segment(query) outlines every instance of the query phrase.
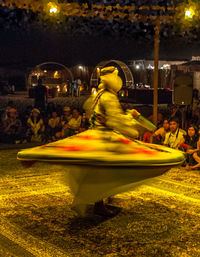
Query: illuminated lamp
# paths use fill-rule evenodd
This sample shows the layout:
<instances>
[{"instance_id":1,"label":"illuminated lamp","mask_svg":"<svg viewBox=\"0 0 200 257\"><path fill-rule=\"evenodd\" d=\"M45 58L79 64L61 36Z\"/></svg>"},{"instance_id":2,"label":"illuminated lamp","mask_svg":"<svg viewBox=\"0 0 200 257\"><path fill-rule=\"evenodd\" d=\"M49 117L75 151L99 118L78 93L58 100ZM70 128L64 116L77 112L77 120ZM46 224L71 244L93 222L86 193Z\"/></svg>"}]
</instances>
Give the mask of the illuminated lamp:
<instances>
[{"instance_id":1,"label":"illuminated lamp","mask_svg":"<svg viewBox=\"0 0 200 257\"><path fill-rule=\"evenodd\" d=\"M97 92L96 88L92 88L91 93L92 95L96 95L97 93Z\"/></svg>"},{"instance_id":2,"label":"illuminated lamp","mask_svg":"<svg viewBox=\"0 0 200 257\"><path fill-rule=\"evenodd\" d=\"M56 3L52 2L50 2L47 4L48 8L50 14L55 14L59 13L59 10L60 12L58 5L57 7Z\"/></svg>"},{"instance_id":3,"label":"illuminated lamp","mask_svg":"<svg viewBox=\"0 0 200 257\"><path fill-rule=\"evenodd\" d=\"M192 19L194 15L194 10L191 8L190 8L186 10L185 13L185 18L187 18Z\"/></svg>"}]
</instances>

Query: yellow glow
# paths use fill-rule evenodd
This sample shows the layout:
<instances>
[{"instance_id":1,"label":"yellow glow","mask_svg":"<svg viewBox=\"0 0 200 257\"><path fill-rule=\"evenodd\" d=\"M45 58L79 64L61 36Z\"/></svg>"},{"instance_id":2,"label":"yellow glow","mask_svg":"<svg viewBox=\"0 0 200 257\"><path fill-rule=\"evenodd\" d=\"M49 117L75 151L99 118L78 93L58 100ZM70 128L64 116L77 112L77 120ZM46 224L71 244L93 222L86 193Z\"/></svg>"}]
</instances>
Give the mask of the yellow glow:
<instances>
[{"instance_id":1,"label":"yellow glow","mask_svg":"<svg viewBox=\"0 0 200 257\"><path fill-rule=\"evenodd\" d=\"M50 9L50 13L55 13L59 10L55 7Z\"/></svg>"},{"instance_id":2,"label":"yellow glow","mask_svg":"<svg viewBox=\"0 0 200 257\"><path fill-rule=\"evenodd\" d=\"M125 96L125 94L124 90L121 90L120 92L120 96L123 97Z\"/></svg>"},{"instance_id":3,"label":"yellow glow","mask_svg":"<svg viewBox=\"0 0 200 257\"><path fill-rule=\"evenodd\" d=\"M48 72L46 71L48 70L44 70L44 73Z\"/></svg>"},{"instance_id":4,"label":"yellow glow","mask_svg":"<svg viewBox=\"0 0 200 257\"><path fill-rule=\"evenodd\" d=\"M63 90L62 89L63 93L66 93L67 91L67 85L65 84L64 83Z\"/></svg>"},{"instance_id":5,"label":"yellow glow","mask_svg":"<svg viewBox=\"0 0 200 257\"><path fill-rule=\"evenodd\" d=\"M57 91L60 92L60 87L61 86L57 85Z\"/></svg>"},{"instance_id":6,"label":"yellow glow","mask_svg":"<svg viewBox=\"0 0 200 257\"><path fill-rule=\"evenodd\" d=\"M194 14L194 10L191 8L190 8L186 10L185 13L185 18L191 18L189 19L193 18Z\"/></svg>"},{"instance_id":7,"label":"yellow glow","mask_svg":"<svg viewBox=\"0 0 200 257\"><path fill-rule=\"evenodd\" d=\"M54 78L60 78L61 77L59 72L57 71L55 71L54 74Z\"/></svg>"},{"instance_id":8,"label":"yellow glow","mask_svg":"<svg viewBox=\"0 0 200 257\"><path fill-rule=\"evenodd\" d=\"M92 95L96 95L97 93L97 92L96 88L92 88L92 92L91 90Z\"/></svg>"},{"instance_id":9,"label":"yellow glow","mask_svg":"<svg viewBox=\"0 0 200 257\"><path fill-rule=\"evenodd\" d=\"M52 2L49 2L48 5L49 13L52 14L56 14L60 11L58 5L57 7L56 3Z\"/></svg>"},{"instance_id":10,"label":"yellow glow","mask_svg":"<svg viewBox=\"0 0 200 257\"><path fill-rule=\"evenodd\" d=\"M100 68L97 68L97 78L101 77L100 76Z\"/></svg>"}]
</instances>

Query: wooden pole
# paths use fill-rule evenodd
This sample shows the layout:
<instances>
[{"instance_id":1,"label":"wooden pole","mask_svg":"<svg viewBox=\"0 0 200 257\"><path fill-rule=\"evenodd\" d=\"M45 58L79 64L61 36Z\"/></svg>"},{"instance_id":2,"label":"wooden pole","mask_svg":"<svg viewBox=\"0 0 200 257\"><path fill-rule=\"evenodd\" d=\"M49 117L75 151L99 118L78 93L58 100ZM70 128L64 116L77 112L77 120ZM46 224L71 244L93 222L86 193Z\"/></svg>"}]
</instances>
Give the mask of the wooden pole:
<instances>
[{"instance_id":1,"label":"wooden pole","mask_svg":"<svg viewBox=\"0 0 200 257\"><path fill-rule=\"evenodd\" d=\"M158 110L157 112L158 106L158 71L159 51L159 45L160 39L159 41L160 25L160 19L161 18L157 17L156 22L154 28L155 33L154 40L154 83L153 106L153 121L156 126L157 124L157 116Z\"/></svg>"}]
</instances>

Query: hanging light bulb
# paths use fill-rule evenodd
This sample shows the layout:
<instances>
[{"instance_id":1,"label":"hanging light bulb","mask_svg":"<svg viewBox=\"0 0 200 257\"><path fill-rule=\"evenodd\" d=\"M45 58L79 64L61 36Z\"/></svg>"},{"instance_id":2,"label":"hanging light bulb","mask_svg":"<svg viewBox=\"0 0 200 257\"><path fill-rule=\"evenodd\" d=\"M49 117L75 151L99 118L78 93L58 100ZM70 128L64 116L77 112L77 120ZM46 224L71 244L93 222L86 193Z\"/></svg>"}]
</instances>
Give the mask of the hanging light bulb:
<instances>
[{"instance_id":1,"label":"hanging light bulb","mask_svg":"<svg viewBox=\"0 0 200 257\"><path fill-rule=\"evenodd\" d=\"M187 9L186 8L185 14L185 18L187 18L192 19L194 15L194 10L191 8Z\"/></svg>"},{"instance_id":2,"label":"hanging light bulb","mask_svg":"<svg viewBox=\"0 0 200 257\"><path fill-rule=\"evenodd\" d=\"M59 13L60 10L59 9L58 5L54 2L50 2L47 4L48 8L50 14L55 14Z\"/></svg>"}]
</instances>

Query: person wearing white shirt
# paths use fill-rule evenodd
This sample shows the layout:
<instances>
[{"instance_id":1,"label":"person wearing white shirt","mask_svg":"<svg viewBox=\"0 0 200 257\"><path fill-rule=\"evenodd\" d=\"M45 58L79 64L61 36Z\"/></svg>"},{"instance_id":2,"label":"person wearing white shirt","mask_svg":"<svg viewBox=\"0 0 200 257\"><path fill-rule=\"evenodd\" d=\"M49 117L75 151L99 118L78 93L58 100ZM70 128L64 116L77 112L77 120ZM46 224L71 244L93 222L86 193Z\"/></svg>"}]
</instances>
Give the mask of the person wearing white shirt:
<instances>
[{"instance_id":1,"label":"person wearing white shirt","mask_svg":"<svg viewBox=\"0 0 200 257\"><path fill-rule=\"evenodd\" d=\"M170 131L166 133L164 142L163 144L171 148L178 149L178 147L183 138L183 137L186 133L185 131L180 128L179 127L179 123L178 119L174 117L175 118L171 118L169 124Z\"/></svg>"}]
</instances>

